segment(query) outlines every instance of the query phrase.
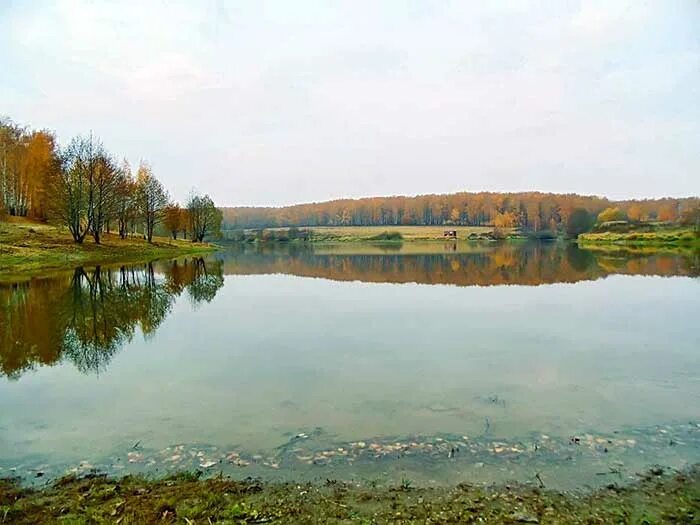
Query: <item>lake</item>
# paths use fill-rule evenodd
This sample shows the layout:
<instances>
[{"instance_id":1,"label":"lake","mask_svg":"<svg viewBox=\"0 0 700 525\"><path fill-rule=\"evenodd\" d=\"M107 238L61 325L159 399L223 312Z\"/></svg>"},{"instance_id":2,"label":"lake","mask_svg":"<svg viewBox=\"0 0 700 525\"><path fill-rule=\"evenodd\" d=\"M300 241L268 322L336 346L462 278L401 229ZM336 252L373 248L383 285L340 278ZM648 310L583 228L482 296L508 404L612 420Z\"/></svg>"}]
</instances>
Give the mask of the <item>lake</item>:
<instances>
[{"instance_id":1,"label":"lake","mask_svg":"<svg viewBox=\"0 0 700 525\"><path fill-rule=\"evenodd\" d=\"M323 246L230 246L210 256L123 267L87 268L0 286L0 476L15 475L36 483L67 473L164 473L184 469L276 480L339 479L426 484L503 482L511 480L557 488L575 488L627 481L654 464L678 469L700 460L700 253L656 253L646 250L588 251L567 243L478 244L450 243L342 244Z\"/></svg>"}]
</instances>

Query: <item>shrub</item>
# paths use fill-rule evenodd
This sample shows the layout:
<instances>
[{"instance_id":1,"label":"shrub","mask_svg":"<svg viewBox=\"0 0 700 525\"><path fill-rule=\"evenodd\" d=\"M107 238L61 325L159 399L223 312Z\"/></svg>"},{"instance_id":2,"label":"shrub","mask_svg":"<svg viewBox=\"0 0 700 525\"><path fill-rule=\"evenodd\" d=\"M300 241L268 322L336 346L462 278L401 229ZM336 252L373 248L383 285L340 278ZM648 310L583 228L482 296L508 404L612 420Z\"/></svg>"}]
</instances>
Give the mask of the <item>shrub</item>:
<instances>
[{"instance_id":1,"label":"shrub","mask_svg":"<svg viewBox=\"0 0 700 525\"><path fill-rule=\"evenodd\" d=\"M550 230L542 230L538 231L529 233L529 237L539 240L549 241L550 240L556 240L558 236L557 237L557 232Z\"/></svg>"},{"instance_id":2,"label":"shrub","mask_svg":"<svg viewBox=\"0 0 700 525\"><path fill-rule=\"evenodd\" d=\"M385 231L377 235L370 237L369 240L376 241L392 241L403 240L403 236L400 232L396 231L391 232Z\"/></svg>"},{"instance_id":3,"label":"shrub","mask_svg":"<svg viewBox=\"0 0 700 525\"><path fill-rule=\"evenodd\" d=\"M599 223L595 226L594 231L599 232L610 232L625 233L630 231L630 224L626 221L606 221L608 222Z\"/></svg>"},{"instance_id":4,"label":"shrub","mask_svg":"<svg viewBox=\"0 0 700 525\"><path fill-rule=\"evenodd\" d=\"M496 227L491 234L491 238L498 240L503 240L507 238L507 234L506 233L502 228Z\"/></svg>"},{"instance_id":5,"label":"shrub","mask_svg":"<svg viewBox=\"0 0 700 525\"><path fill-rule=\"evenodd\" d=\"M246 238L245 231L241 229L237 229L228 234L229 239L238 242L242 242L246 240Z\"/></svg>"},{"instance_id":6,"label":"shrub","mask_svg":"<svg viewBox=\"0 0 700 525\"><path fill-rule=\"evenodd\" d=\"M582 233L589 232L593 225L593 219L590 213L585 208L576 208L568 218L566 226L566 232L571 236L575 237Z\"/></svg>"}]
</instances>

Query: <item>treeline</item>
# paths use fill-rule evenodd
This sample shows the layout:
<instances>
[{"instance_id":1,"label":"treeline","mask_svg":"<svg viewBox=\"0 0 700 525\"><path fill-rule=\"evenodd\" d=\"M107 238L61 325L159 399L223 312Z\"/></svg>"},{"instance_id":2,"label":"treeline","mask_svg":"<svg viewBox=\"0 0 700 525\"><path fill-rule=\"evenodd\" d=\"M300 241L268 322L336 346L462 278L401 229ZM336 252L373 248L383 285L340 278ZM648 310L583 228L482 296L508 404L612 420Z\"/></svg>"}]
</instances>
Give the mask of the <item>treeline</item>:
<instances>
[{"instance_id":1,"label":"treeline","mask_svg":"<svg viewBox=\"0 0 700 525\"><path fill-rule=\"evenodd\" d=\"M35 131L19 126L8 119L1 119L0 124L0 215L6 214L59 223L66 227L76 243L82 243L88 235L99 244L104 233L116 233L123 239L129 236L139 235L151 242L156 228L160 226L175 238L179 235L200 242L207 236L219 231L222 215L208 195L192 194L184 207L172 201L167 191L154 174L148 163L142 161L134 174L126 159L120 162L107 150L99 139L92 135L75 137L63 148L59 147L52 132L45 130Z\"/></svg>"},{"instance_id":2,"label":"treeline","mask_svg":"<svg viewBox=\"0 0 700 525\"><path fill-rule=\"evenodd\" d=\"M477 193L462 192L453 194L406 197L400 196L339 200L282 207L245 207L223 208L224 229L296 226L374 226L403 225L447 225L517 227L532 231L566 231L576 210L587 212L583 222L595 223L598 214L607 209L616 209L631 219L642 221L678 222L687 212L700 208L700 201L697 197L677 199L670 198L642 200L612 201L602 197L534 192L512 193L481 192Z\"/></svg>"}]
</instances>

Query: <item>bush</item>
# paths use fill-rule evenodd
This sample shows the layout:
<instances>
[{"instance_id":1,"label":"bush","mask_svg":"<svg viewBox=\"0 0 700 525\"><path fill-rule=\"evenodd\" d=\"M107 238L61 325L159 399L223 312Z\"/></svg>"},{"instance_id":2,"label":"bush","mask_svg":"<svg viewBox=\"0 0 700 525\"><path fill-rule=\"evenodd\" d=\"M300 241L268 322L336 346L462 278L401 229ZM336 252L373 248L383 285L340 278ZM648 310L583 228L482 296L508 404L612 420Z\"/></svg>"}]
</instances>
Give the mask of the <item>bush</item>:
<instances>
[{"instance_id":1,"label":"bush","mask_svg":"<svg viewBox=\"0 0 700 525\"><path fill-rule=\"evenodd\" d=\"M576 237L580 234L590 231L593 225L593 219L590 213L585 208L576 208L569 217L566 226L566 231L570 236Z\"/></svg>"},{"instance_id":2,"label":"bush","mask_svg":"<svg viewBox=\"0 0 700 525\"><path fill-rule=\"evenodd\" d=\"M226 234L226 235L230 240L238 242L242 242L246 240L246 238L245 231L241 229L236 229L238 230L234 230L231 232Z\"/></svg>"},{"instance_id":3,"label":"bush","mask_svg":"<svg viewBox=\"0 0 700 525\"><path fill-rule=\"evenodd\" d=\"M599 232L610 232L625 233L630 231L631 225L627 221L621 220L614 221L609 221L598 223L594 229L594 231Z\"/></svg>"},{"instance_id":4,"label":"bush","mask_svg":"<svg viewBox=\"0 0 700 525\"><path fill-rule=\"evenodd\" d=\"M496 240L505 240L507 237L506 231L499 227L496 227L491 234L491 237Z\"/></svg>"},{"instance_id":5,"label":"bush","mask_svg":"<svg viewBox=\"0 0 700 525\"><path fill-rule=\"evenodd\" d=\"M403 240L403 236L400 232L396 231L391 232L385 231L377 235L370 237L369 240L374 241L394 241Z\"/></svg>"},{"instance_id":6,"label":"bush","mask_svg":"<svg viewBox=\"0 0 700 525\"><path fill-rule=\"evenodd\" d=\"M539 230L541 231L531 232L528 236L534 239L546 241L556 240L558 236L556 231L548 230Z\"/></svg>"}]
</instances>

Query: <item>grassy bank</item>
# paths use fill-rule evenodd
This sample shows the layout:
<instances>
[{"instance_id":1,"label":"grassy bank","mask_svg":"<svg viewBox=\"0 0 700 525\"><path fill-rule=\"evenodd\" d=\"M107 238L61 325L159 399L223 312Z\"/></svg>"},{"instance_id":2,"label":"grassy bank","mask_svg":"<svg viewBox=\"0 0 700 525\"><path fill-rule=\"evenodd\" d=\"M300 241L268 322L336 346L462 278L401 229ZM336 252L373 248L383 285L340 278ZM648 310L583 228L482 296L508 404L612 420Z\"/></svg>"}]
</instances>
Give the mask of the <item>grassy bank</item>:
<instances>
[{"instance_id":1,"label":"grassy bank","mask_svg":"<svg viewBox=\"0 0 700 525\"><path fill-rule=\"evenodd\" d=\"M485 234L493 232L493 228L485 227L441 226L345 226L341 227L312 227L312 239L316 242L370 241L382 236L384 233L401 235L401 240L412 241L444 240L444 232L448 230L456 230L458 239L467 239L470 234Z\"/></svg>"},{"instance_id":2,"label":"grassy bank","mask_svg":"<svg viewBox=\"0 0 700 525\"><path fill-rule=\"evenodd\" d=\"M657 231L639 232L611 232L589 233L581 234L578 238L579 244L584 246L589 245L612 244L635 246L681 246L696 247L700 248L700 237L690 229L675 228L677 229L662 229Z\"/></svg>"},{"instance_id":3,"label":"grassy bank","mask_svg":"<svg viewBox=\"0 0 700 525\"><path fill-rule=\"evenodd\" d=\"M9 220L0 222L0 281L14 280L62 269L71 268L82 265L125 263L133 263L212 251L214 247L208 244L197 244L182 240L175 241L165 238L154 238L153 244L138 238L121 240L117 235L105 235L100 245L95 244L89 237L81 244L74 243L68 232L51 225L30 222L25 220Z\"/></svg>"},{"instance_id":4,"label":"grassy bank","mask_svg":"<svg viewBox=\"0 0 700 525\"><path fill-rule=\"evenodd\" d=\"M435 241L454 240L454 238L446 238L444 234L447 230L456 231L456 240L494 240L496 235L493 227L449 226L349 226L325 227L301 227L297 229L306 239L316 243L367 242L388 242ZM288 233L290 228L267 228L260 234L260 230L230 231L225 232L225 237L234 240L244 240L251 241L257 238L264 240L290 240ZM498 233L499 237L514 236L515 229L505 229Z\"/></svg>"},{"instance_id":5,"label":"grassy bank","mask_svg":"<svg viewBox=\"0 0 700 525\"><path fill-rule=\"evenodd\" d=\"M219 523L343 523L371 524L388 523L587 523L697 523L700 518L700 470L695 468L683 474L667 475L655 470L630 487L609 486L605 489L583 495L514 486L483 488L466 484L445 488L414 488L406 481L397 488L327 481L323 484L265 484L255 481L239 482L224 478L201 480L195 475L186 473L157 481L128 476L119 480L96 476L81 479L69 477L40 489L23 488L12 481L0 481L0 522L24 524L37 523L175 523L196 524Z\"/></svg>"}]
</instances>

